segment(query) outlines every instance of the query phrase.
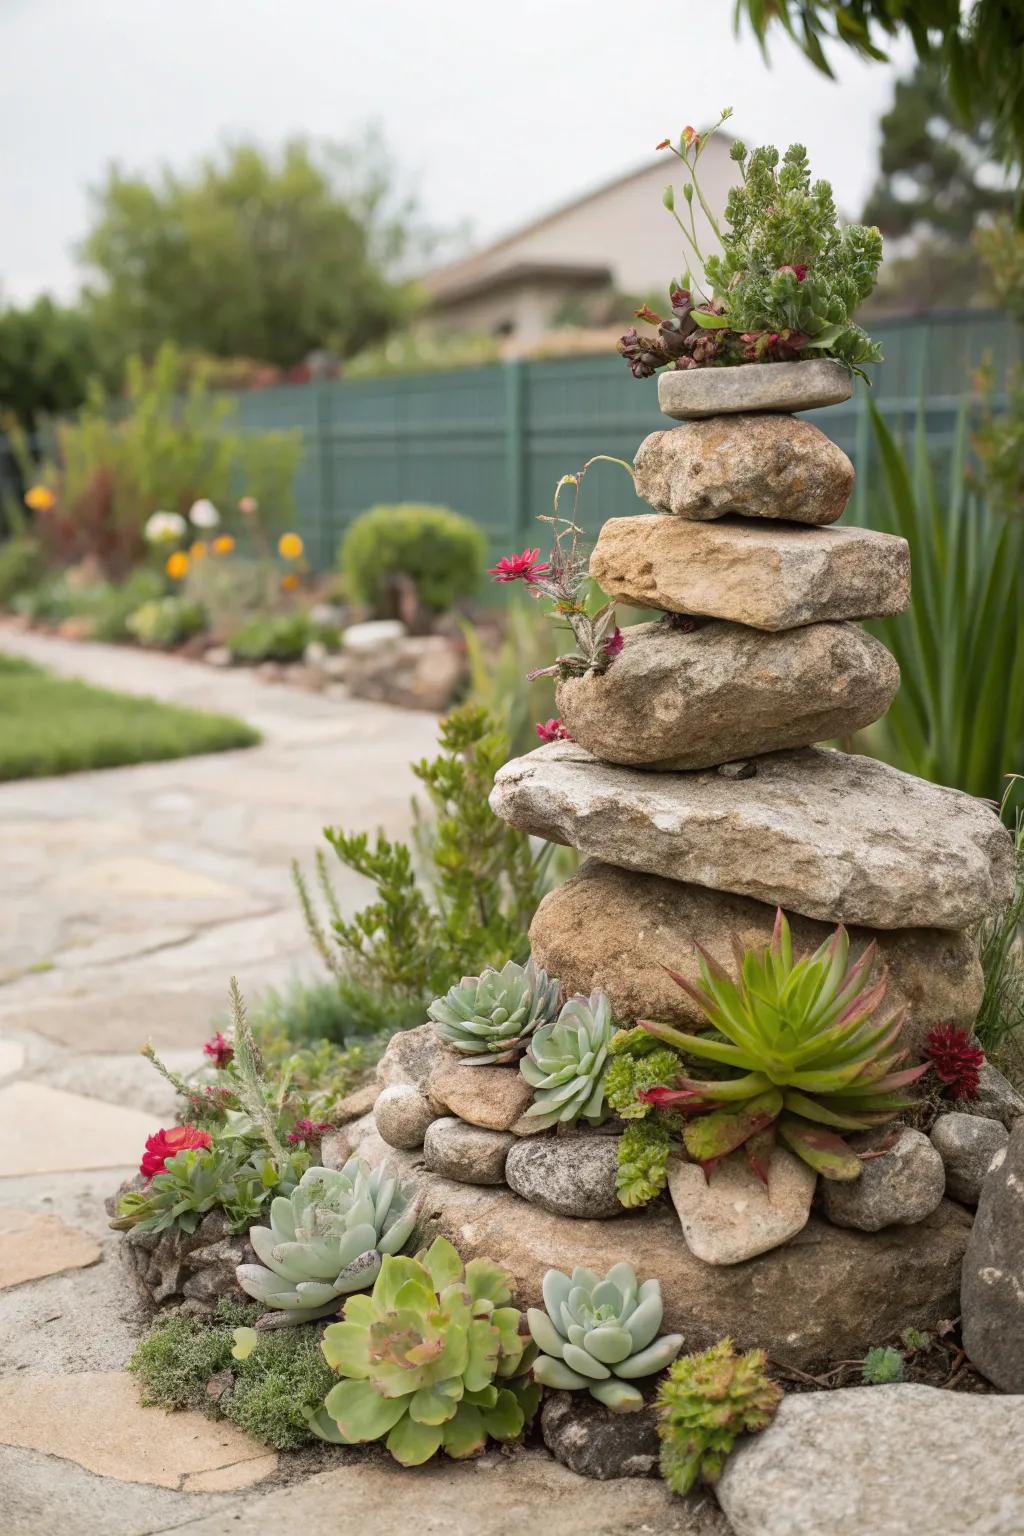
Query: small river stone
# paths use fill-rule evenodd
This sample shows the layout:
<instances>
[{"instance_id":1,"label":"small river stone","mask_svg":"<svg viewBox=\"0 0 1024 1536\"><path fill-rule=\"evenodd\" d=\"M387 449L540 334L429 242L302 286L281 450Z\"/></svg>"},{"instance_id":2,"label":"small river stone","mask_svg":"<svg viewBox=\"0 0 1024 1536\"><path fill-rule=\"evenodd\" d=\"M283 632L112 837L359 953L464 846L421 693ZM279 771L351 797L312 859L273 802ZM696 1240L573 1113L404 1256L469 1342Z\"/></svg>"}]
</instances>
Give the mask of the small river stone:
<instances>
[{"instance_id":1,"label":"small river stone","mask_svg":"<svg viewBox=\"0 0 1024 1536\"><path fill-rule=\"evenodd\" d=\"M655 1409L651 1404L631 1413L613 1413L583 1390L572 1392L546 1391L541 1411L541 1427L546 1447L556 1459L576 1474L602 1480L655 1475L658 1469L660 1447Z\"/></svg>"},{"instance_id":2,"label":"small river stone","mask_svg":"<svg viewBox=\"0 0 1024 1536\"><path fill-rule=\"evenodd\" d=\"M938 1207L944 1195L945 1175L942 1160L924 1133L903 1126L894 1145L880 1155L863 1161L861 1178L850 1181L822 1180L822 1201L825 1214L836 1225L872 1232L893 1225L907 1225L922 1221ZM889 1133L884 1132L873 1138L884 1141Z\"/></svg>"},{"instance_id":3,"label":"small river stone","mask_svg":"<svg viewBox=\"0 0 1024 1536\"><path fill-rule=\"evenodd\" d=\"M373 1113L378 1133L392 1147L408 1150L419 1148L431 1123L438 1118L437 1111L425 1094L411 1084L397 1083L382 1089L376 1100Z\"/></svg>"},{"instance_id":4,"label":"small river stone","mask_svg":"<svg viewBox=\"0 0 1024 1536\"><path fill-rule=\"evenodd\" d=\"M822 358L794 362L740 365L733 367L663 371L658 380L659 406L663 413L678 420L713 416L721 413L762 411L789 412L817 409L849 400L853 393L853 377L849 368L835 360Z\"/></svg>"},{"instance_id":5,"label":"small river stone","mask_svg":"<svg viewBox=\"0 0 1024 1536\"><path fill-rule=\"evenodd\" d=\"M953 1199L972 1207L977 1205L983 1182L996 1153L1006 1146L1010 1134L999 1120L958 1112L939 1115L932 1128L931 1141L943 1161L946 1178L946 1193Z\"/></svg>"},{"instance_id":6,"label":"small river stone","mask_svg":"<svg viewBox=\"0 0 1024 1536\"><path fill-rule=\"evenodd\" d=\"M506 1158L516 1139L509 1133L484 1129L467 1124L455 1117L444 1117L433 1121L427 1129L423 1144L423 1160L428 1170L459 1182L482 1185L496 1185L504 1182Z\"/></svg>"},{"instance_id":7,"label":"small river stone","mask_svg":"<svg viewBox=\"0 0 1024 1536\"><path fill-rule=\"evenodd\" d=\"M701 1166L675 1159L669 1165L668 1186L689 1251L710 1265L733 1265L776 1248L802 1230L809 1219L816 1181L814 1170L787 1150L777 1146L772 1154L767 1186L751 1169L742 1151L721 1159L707 1180Z\"/></svg>"},{"instance_id":8,"label":"small river stone","mask_svg":"<svg viewBox=\"0 0 1024 1536\"><path fill-rule=\"evenodd\" d=\"M581 1134L539 1139L518 1140L509 1153L505 1169L506 1182L522 1198L554 1214L579 1218L609 1218L623 1213L615 1188L617 1165L617 1137Z\"/></svg>"}]
</instances>

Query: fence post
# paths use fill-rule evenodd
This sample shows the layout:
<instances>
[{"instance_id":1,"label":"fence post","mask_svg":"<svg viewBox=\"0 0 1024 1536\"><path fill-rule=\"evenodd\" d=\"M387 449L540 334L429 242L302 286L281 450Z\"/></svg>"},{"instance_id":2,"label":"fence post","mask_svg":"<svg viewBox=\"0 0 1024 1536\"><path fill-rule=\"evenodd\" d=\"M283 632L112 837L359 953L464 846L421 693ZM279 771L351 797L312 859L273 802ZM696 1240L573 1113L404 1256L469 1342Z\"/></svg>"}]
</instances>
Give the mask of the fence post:
<instances>
[{"instance_id":1,"label":"fence post","mask_svg":"<svg viewBox=\"0 0 1024 1536\"><path fill-rule=\"evenodd\" d=\"M526 485L525 384L524 366L520 360L511 360L504 365L505 392L505 459L506 505L509 532L517 536L525 528L527 521Z\"/></svg>"},{"instance_id":2,"label":"fence post","mask_svg":"<svg viewBox=\"0 0 1024 1536\"><path fill-rule=\"evenodd\" d=\"M334 491L333 480L333 458L331 450L329 425L330 419L328 384L320 380L315 386L313 429L315 435L317 524L318 568L325 569L334 565L336 552L335 545L337 541L333 536Z\"/></svg>"}]
</instances>

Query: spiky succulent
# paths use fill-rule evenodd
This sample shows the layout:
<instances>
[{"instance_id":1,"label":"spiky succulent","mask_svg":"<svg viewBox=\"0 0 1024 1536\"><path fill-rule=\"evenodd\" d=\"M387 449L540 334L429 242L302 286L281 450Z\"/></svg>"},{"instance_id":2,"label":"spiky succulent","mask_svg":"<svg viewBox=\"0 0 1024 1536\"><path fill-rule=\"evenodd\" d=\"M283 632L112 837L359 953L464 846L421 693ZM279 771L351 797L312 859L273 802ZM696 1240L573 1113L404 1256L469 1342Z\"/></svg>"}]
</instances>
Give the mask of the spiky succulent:
<instances>
[{"instance_id":1,"label":"spiky succulent","mask_svg":"<svg viewBox=\"0 0 1024 1536\"><path fill-rule=\"evenodd\" d=\"M656 1338L664 1314L659 1280L653 1278L639 1283L633 1267L623 1261L613 1266L603 1280L588 1268L575 1268L570 1277L555 1268L547 1271L542 1285L545 1310L530 1308L527 1313L528 1329L541 1352L534 1365L534 1378L545 1386L565 1390L588 1390L594 1398L615 1413L633 1412L643 1407L643 1395L631 1382L656 1374L676 1358L683 1341L681 1334L668 1334Z\"/></svg>"},{"instance_id":2,"label":"spiky succulent","mask_svg":"<svg viewBox=\"0 0 1024 1536\"><path fill-rule=\"evenodd\" d=\"M437 1035L451 1048L464 1055L464 1065L500 1064L513 1061L522 1053L536 1027L556 1019L560 984L530 959L523 966L509 960L500 971L488 966L479 977L465 977L442 998L435 999L428 1008L428 1017L435 1023Z\"/></svg>"},{"instance_id":3,"label":"spiky succulent","mask_svg":"<svg viewBox=\"0 0 1024 1536\"><path fill-rule=\"evenodd\" d=\"M609 1113L605 1100L605 1080L609 1047L615 1032L608 995L597 990L588 998L577 994L565 1003L556 1022L540 1026L533 1034L526 1054L520 1061L520 1072L534 1090L534 1102L525 1113L541 1129L558 1124L573 1124L582 1118L592 1125L600 1124Z\"/></svg>"},{"instance_id":4,"label":"spiky succulent","mask_svg":"<svg viewBox=\"0 0 1024 1536\"><path fill-rule=\"evenodd\" d=\"M848 965L849 938L842 926L811 955L795 960L789 924L779 909L770 944L745 951L733 940L740 977L738 983L702 948L699 987L674 972L669 973L704 1013L717 1035L690 1035L663 1024L644 1022L649 1032L686 1055L718 1063L740 1075L699 1082L681 1070L676 1087L644 1090L642 1096L659 1107L676 1110L689 1119L682 1136L689 1156L710 1171L719 1158L743 1146L753 1169L765 1179L776 1136L823 1177L849 1181L861 1175L861 1160L836 1132L864 1130L891 1120L912 1102L900 1092L928 1070L929 1064L898 1070L909 1052L895 1049L904 1020L901 1012L879 1022L875 1016L886 989L886 976L867 984L875 949L873 941L854 965Z\"/></svg>"},{"instance_id":5,"label":"spiky succulent","mask_svg":"<svg viewBox=\"0 0 1024 1536\"><path fill-rule=\"evenodd\" d=\"M723 1464L739 1435L763 1430L770 1423L782 1398L782 1391L766 1374L767 1356L758 1348L737 1356L732 1339L727 1337L702 1354L692 1354L676 1360L661 1383L657 1396L658 1432L662 1442L660 1460L662 1476L674 1493L688 1494L700 1476L710 1484L718 1480Z\"/></svg>"},{"instance_id":6,"label":"spiky succulent","mask_svg":"<svg viewBox=\"0 0 1024 1536\"><path fill-rule=\"evenodd\" d=\"M373 1171L357 1157L351 1157L340 1171L314 1167L307 1170L290 1196L273 1199L270 1208L270 1227L252 1226L249 1241L262 1263L238 1265L236 1275L241 1288L273 1311L259 1321L262 1327L292 1326L337 1312L340 1296L370 1287L380 1271L383 1255L398 1254L413 1232L418 1209L384 1166Z\"/></svg>"},{"instance_id":7,"label":"spiky succulent","mask_svg":"<svg viewBox=\"0 0 1024 1536\"><path fill-rule=\"evenodd\" d=\"M536 1409L541 1390L525 1375L536 1351L528 1338L520 1333L521 1312L510 1304L515 1287L510 1273L485 1259L473 1259L464 1267L452 1244L441 1238L414 1259L386 1257L371 1295L351 1296L344 1306L344 1321L327 1327L322 1345L328 1364L345 1378L329 1391L322 1410L309 1420L313 1433L336 1444L357 1444L385 1438L388 1451L404 1466L420 1465L440 1450L454 1458L469 1457L482 1450L489 1436L500 1441L516 1439Z\"/></svg>"}]
</instances>

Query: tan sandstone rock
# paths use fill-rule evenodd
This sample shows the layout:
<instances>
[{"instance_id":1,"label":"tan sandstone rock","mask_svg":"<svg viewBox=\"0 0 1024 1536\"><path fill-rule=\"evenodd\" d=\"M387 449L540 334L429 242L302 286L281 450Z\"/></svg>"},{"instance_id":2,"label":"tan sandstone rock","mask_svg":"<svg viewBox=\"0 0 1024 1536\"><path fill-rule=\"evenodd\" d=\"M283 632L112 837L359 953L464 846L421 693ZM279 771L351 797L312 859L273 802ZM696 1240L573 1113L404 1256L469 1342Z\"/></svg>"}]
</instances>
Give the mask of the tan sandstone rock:
<instances>
[{"instance_id":1,"label":"tan sandstone rock","mask_svg":"<svg viewBox=\"0 0 1024 1536\"><path fill-rule=\"evenodd\" d=\"M767 1185L751 1169L742 1151L721 1160L707 1179L700 1165L673 1159L668 1172L668 1188L690 1252L710 1265L733 1265L776 1248L803 1229L809 1218L817 1175L804 1162L780 1146L772 1152Z\"/></svg>"},{"instance_id":2,"label":"tan sandstone rock","mask_svg":"<svg viewBox=\"0 0 1024 1536\"><path fill-rule=\"evenodd\" d=\"M930 784L870 758L815 748L776 753L757 760L755 777L734 780L711 771L661 775L602 763L574 743L557 742L508 763L498 773L490 799L492 809L510 824L617 865L751 897L827 922L842 921L875 928L966 928L1009 902L1013 887L1013 852L1011 836L988 804L956 790Z\"/></svg>"},{"instance_id":3,"label":"tan sandstone rock","mask_svg":"<svg viewBox=\"0 0 1024 1536\"><path fill-rule=\"evenodd\" d=\"M703 522L734 512L747 517L779 519L807 524L829 524L839 519L847 503L854 483L854 467L845 453L811 423L780 415L717 417L650 434L642 443L635 458L637 496L659 511Z\"/></svg>"},{"instance_id":4,"label":"tan sandstone rock","mask_svg":"<svg viewBox=\"0 0 1024 1536\"><path fill-rule=\"evenodd\" d=\"M460 1119L472 1125L495 1131L506 1131L512 1128L532 1102L532 1089L520 1073L517 1065L471 1067L452 1059L452 1053L447 1053L452 1064L442 1064L431 1074L427 1089L430 1097Z\"/></svg>"},{"instance_id":5,"label":"tan sandstone rock","mask_svg":"<svg viewBox=\"0 0 1024 1536\"><path fill-rule=\"evenodd\" d=\"M903 613L910 601L910 558L906 540L876 531L849 526L815 527L726 517L718 521L697 522L664 514L613 518L604 523L590 560L590 574L610 597L669 612L718 617L772 632L823 621L854 619Z\"/></svg>"},{"instance_id":6,"label":"tan sandstone rock","mask_svg":"<svg viewBox=\"0 0 1024 1536\"><path fill-rule=\"evenodd\" d=\"M624 631L624 647L607 670L561 681L556 693L558 712L574 740L604 761L666 770L703 768L762 753L844 737L882 717L899 688L899 665L882 643L851 623L823 623L773 634L718 620L708 620L689 633L659 622L631 626Z\"/></svg>"},{"instance_id":7,"label":"tan sandstone rock","mask_svg":"<svg viewBox=\"0 0 1024 1536\"><path fill-rule=\"evenodd\" d=\"M658 378L658 400L662 413L677 419L695 419L730 412L774 411L789 412L814 409L849 401L853 392L853 375L848 367L834 359L814 358L796 362L748 364L731 367L664 371Z\"/></svg>"},{"instance_id":8,"label":"tan sandstone rock","mask_svg":"<svg viewBox=\"0 0 1024 1536\"><path fill-rule=\"evenodd\" d=\"M606 990L616 1019L626 1024L647 1016L690 1029L704 1020L702 1014L664 970L669 966L694 984L699 980L699 944L729 970L734 964L731 939L734 934L744 949L768 944L776 909L750 898L617 868L592 859L571 879L545 895L529 929L534 960L561 980L567 993ZM851 954L856 957L873 938L879 947L871 978L888 971L885 1010L907 1008L906 1043L915 1049L935 1023L950 1023L969 1031L977 1015L985 985L974 933L920 928L873 932L856 926L850 930ZM795 915L790 918L796 952L810 953L829 937L831 925Z\"/></svg>"},{"instance_id":9,"label":"tan sandstone rock","mask_svg":"<svg viewBox=\"0 0 1024 1536\"><path fill-rule=\"evenodd\" d=\"M71 1269L91 1266L101 1259L101 1248L94 1238L80 1229L69 1226L57 1217L5 1206L0 1208L0 1290Z\"/></svg>"}]
</instances>

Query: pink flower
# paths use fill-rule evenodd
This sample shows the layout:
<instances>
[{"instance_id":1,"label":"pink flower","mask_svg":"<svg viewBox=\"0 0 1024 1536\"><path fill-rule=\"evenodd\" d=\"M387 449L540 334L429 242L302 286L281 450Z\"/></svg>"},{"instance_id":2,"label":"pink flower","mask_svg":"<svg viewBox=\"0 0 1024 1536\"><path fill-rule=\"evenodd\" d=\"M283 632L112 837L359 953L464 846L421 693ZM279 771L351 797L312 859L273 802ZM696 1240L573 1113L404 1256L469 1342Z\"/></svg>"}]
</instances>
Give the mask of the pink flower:
<instances>
[{"instance_id":1,"label":"pink flower","mask_svg":"<svg viewBox=\"0 0 1024 1536\"><path fill-rule=\"evenodd\" d=\"M549 570L549 563L539 561L540 549L536 548L532 550L526 548L521 554L502 557L495 567L489 568L489 572L497 582L509 582L521 579L532 581L537 575Z\"/></svg>"},{"instance_id":2,"label":"pink flower","mask_svg":"<svg viewBox=\"0 0 1024 1536\"><path fill-rule=\"evenodd\" d=\"M256 513L258 509L258 503L255 497L249 496L243 496L238 503L238 510L248 517Z\"/></svg>"},{"instance_id":3,"label":"pink flower","mask_svg":"<svg viewBox=\"0 0 1024 1536\"><path fill-rule=\"evenodd\" d=\"M982 1049L972 1044L966 1031L949 1024L934 1026L925 1038L923 1054L933 1065L938 1078L953 1099L971 1101L977 1097L980 1085L980 1070L985 1062L985 1055Z\"/></svg>"},{"instance_id":4,"label":"pink flower","mask_svg":"<svg viewBox=\"0 0 1024 1536\"><path fill-rule=\"evenodd\" d=\"M287 1136L288 1144L296 1145L302 1142L318 1139L333 1128L329 1122L313 1122L306 1117L297 1121L293 1129Z\"/></svg>"},{"instance_id":5,"label":"pink flower","mask_svg":"<svg viewBox=\"0 0 1024 1536\"><path fill-rule=\"evenodd\" d=\"M146 1139L144 1154L140 1164L140 1173L148 1180L163 1172L166 1161L184 1150L195 1148L208 1149L212 1144L210 1133L193 1126L186 1125L159 1130Z\"/></svg>"},{"instance_id":6,"label":"pink flower","mask_svg":"<svg viewBox=\"0 0 1024 1536\"><path fill-rule=\"evenodd\" d=\"M213 1062L218 1070L224 1069L232 1061L234 1054L233 1047L219 1030L213 1037L204 1044L203 1051Z\"/></svg>"},{"instance_id":7,"label":"pink flower","mask_svg":"<svg viewBox=\"0 0 1024 1536\"><path fill-rule=\"evenodd\" d=\"M544 744L558 741L572 741L573 739L559 718L552 718L545 722L538 722L535 727L537 735Z\"/></svg>"},{"instance_id":8,"label":"pink flower","mask_svg":"<svg viewBox=\"0 0 1024 1536\"><path fill-rule=\"evenodd\" d=\"M603 647L604 655L609 659L613 659L620 654L624 646L624 637L620 628L616 627L611 637L605 642Z\"/></svg>"}]
</instances>

